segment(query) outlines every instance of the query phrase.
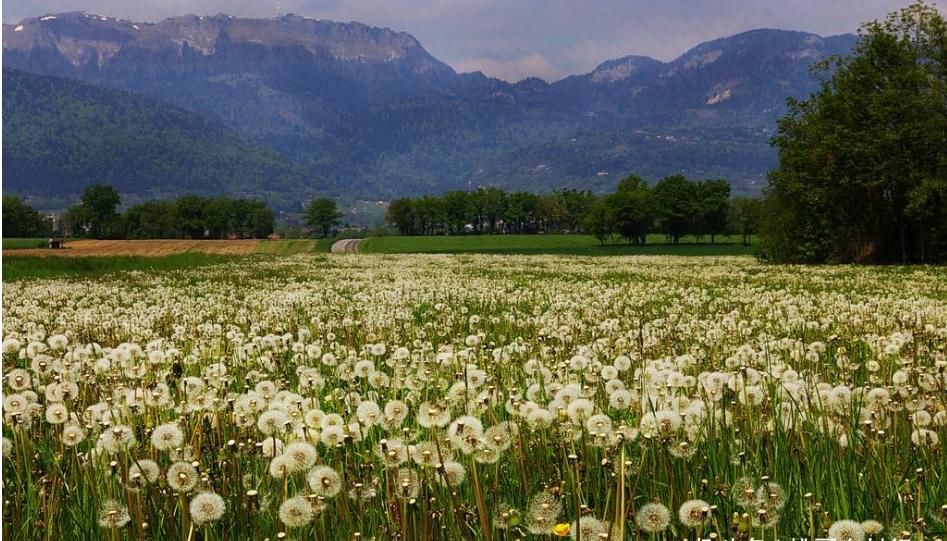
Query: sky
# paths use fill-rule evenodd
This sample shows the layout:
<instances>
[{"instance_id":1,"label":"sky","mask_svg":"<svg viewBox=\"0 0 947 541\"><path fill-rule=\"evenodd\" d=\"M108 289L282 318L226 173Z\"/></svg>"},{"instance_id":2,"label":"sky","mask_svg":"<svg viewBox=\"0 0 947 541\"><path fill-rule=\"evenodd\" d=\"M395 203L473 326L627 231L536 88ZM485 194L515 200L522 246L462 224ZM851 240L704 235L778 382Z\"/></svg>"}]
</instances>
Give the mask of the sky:
<instances>
[{"instance_id":1,"label":"sky","mask_svg":"<svg viewBox=\"0 0 947 541\"><path fill-rule=\"evenodd\" d=\"M11 23L27 17L67 11L80 11L141 21L152 21L183 14L210 15L221 13L245 17L271 17L280 12L341 21L356 21L411 33L433 55L461 72L479 71L511 82L534 75L550 82L571 74L589 72L602 61L631 54L651 56L664 61L672 59L701 42L756 28L780 28L829 35L856 31L861 22L883 18L887 13L910 4L908 0L201 0L3 0L3 22ZM947 0L936 0L935 4L943 11Z\"/></svg>"}]
</instances>

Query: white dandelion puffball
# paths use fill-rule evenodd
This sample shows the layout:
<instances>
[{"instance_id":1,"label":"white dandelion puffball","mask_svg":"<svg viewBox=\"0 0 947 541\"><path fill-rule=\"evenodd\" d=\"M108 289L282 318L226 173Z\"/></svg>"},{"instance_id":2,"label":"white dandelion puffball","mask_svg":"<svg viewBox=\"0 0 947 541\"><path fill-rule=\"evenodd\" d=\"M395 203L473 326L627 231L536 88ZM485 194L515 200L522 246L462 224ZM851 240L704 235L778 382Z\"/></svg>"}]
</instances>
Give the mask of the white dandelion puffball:
<instances>
[{"instance_id":1,"label":"white dandelion puffball","mask_svg":"<svg viewBox=\"0 0 947 541\"><path fill-rule=\"evenodd\" d=\"M864 541L865 537L865 531L860 523L850 520L839 520L832 524L828 532L828 537L840 541Z\"/></svg>"},{"instance_id":2,"label":"white dandelion puffball","mask_svg":"<svg viewBox=\"0 0 947 541\"><path fill-rule=\"evenodd\" d=\"M278 512L280 521L288 528L292 529L305 527L312 522L315 516L315 509L308 499L302 496L298 496L288 499L281 504Z\"/></svg>"},{"instance_id":3,"label":"white dandelion puffball","mask_svg":"<svg viewBox=\"0 0 947 541\"><path fill-rule=\"evenodd\" d=\"M671 517L671 512L667 507L659 503L650 503L639 508L635 515L635 519L636 523L640 529L648 533L656 533L664 531L670 525Z\"/></svg>"},{"instance_id":4,"label":"white dandelion puffball","mask_svg":"<svg viewBox=\"0 0 947 541\"><path fill-rule=\"evenodd\" d=\"M220 495L210 492L204 492L192 497L189 508L192 521L197 525L201 525L218 520L223 516L226 508L224 500Z\"/></svg>"}]
</instances>

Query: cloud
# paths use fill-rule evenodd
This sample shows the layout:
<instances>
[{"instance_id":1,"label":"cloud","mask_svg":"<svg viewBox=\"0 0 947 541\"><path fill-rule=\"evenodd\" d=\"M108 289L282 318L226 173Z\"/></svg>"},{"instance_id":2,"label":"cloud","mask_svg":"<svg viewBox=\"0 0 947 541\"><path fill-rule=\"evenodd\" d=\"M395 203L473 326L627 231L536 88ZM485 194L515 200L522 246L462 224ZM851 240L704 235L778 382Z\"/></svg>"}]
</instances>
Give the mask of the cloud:
<instances>
[{"instance_id":1,"label":"cloud","mask_svg":"<svg viewBox=\"0 0 947 541\"><path fill-rule=\"evenodd\" d=\"M467 57L450 63L457 72L467 72L480 71L487 75L511 82L515 82L531 76L538 77L548 81L558 80L567 74L558 66L554 64L542 55L538 53L532 53L513 60L504 60L482 57Z\"/></svg>"}]
</instances>

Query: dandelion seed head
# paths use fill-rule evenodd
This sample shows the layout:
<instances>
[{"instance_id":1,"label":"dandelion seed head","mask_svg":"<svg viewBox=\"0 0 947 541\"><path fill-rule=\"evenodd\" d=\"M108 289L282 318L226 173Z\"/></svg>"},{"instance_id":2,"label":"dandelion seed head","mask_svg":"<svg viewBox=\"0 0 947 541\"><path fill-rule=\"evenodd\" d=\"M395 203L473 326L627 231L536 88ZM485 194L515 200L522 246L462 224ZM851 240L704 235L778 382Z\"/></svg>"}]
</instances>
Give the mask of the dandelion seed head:
<instances>
[{"instance_id":1,"label":"dandelion seed head","mask_svg":"<svg viewBox=\"0 0 947 541\"><path fill-rule=\"evenodd\" d=\"M829 537L838 541L864 541L865 537L865 531L860 523L850 520L840 520L833 523L830 527L828 533Z\"/></svg>"},{"instance_id":2,"label":"dandelion seed head","mask_svg":"<svg viewBox=\"0 0 947 541\"><path fill-rule=\"evenodd\" d=\"M114 500L106 500L99 510L98 521L99 526L106 529L119 529L124 527L130 522L131 518L129 513L127 507Z\"/></svg>"},{"instance_id":3,"label":"dandelion seed head","mask_svg":"<svg viewBox=\"0 0 947 541\"><path fill-rule=\"evenodd\" d=\"M302 496L296 496L286 500L280 505L278 513L280 521L288 528L293 529L303 528L311 523L315 517L315 511L312 505L308 499Z\"/></svg>"},{"instance_id":4,"label":"dandelion seed head","mask_svg":"<svg viewBox=\"0 0 947 541\"><path fill-rule=\"evenodd\" d=\"M226 507L224 500L220 495L212 492L203 492L193 497L190 502L189 509L191 518L195 525L201 525L218 520L223 517Z\"/></svg>"},{"instance_id":5,"label":"dandelion seed head","mask_svg":"<svg viewBox=\"0 0 947 541\"><path fill-rule=\"evenodd\" d=\"M635 519L636 523L640 529L648 533L658 533L664 531L670 525L671 517L670 510L662 504L658 503L648 503L639 508L635 515Z\"/></svg>"}]
</instances>

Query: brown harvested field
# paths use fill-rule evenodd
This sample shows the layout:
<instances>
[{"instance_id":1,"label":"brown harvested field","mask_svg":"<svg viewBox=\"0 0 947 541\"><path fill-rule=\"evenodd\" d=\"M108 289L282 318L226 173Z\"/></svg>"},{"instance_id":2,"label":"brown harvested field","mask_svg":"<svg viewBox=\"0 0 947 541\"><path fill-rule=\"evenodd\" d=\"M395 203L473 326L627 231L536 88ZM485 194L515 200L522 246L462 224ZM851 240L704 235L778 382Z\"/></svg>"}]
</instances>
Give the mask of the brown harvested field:
<instances>
[{"instance_id":1,"label":"brown harvested field","mask_svg":"<svg viewBox=\"0 0 947 541\"><path fill-rule=\"evenodd\" d=\"M259 239L219 240L97 240L86 239L67 242L64 249L57 250L45 249L24 249L3 252L5 257L29 256L141 256L156 257L188 252L200 252L210 254L239 255L255 253L260 243Z\"/></svg>"}]
</instances>

